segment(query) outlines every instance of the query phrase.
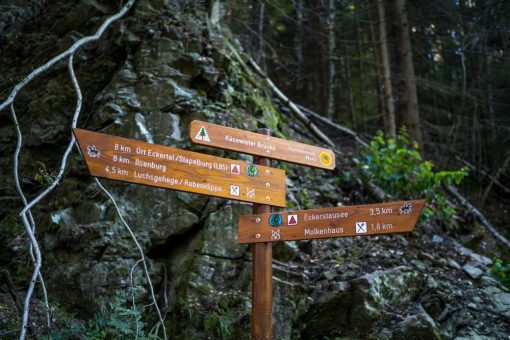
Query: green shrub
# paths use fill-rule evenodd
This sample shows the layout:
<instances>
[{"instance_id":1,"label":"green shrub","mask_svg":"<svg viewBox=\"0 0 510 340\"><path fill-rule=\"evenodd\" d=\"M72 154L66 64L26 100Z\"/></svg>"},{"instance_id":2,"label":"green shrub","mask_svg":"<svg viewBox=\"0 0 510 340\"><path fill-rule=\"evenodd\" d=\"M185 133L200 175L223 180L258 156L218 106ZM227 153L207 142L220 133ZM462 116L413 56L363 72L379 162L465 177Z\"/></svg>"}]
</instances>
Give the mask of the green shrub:
<instances>
[{"instance_id":1,"label":"green shrub","mask_svg":"<svg viewBox=\"0 0 510 340\"><path fill-rule=\"evenodd\" d=\"M506 286L510 288L510 262L505 263L502 259L498 258L496 258L495 257L493 266L491 271L493 276L499 281Z\"/></svg>"},{"instance_id":2,"label":"green shrub","mask_svg":"<svg viewBox=\"0 0 510 340\"><path fill-rule=\"evenodd\" d=\"M122 291L118 291L114 297L107 304L103 304L98 314L95 315L93 319L89 320L87 328L85 332L86 338L92 340L107 339L142 338L146 338L143 331L144 325L141 320L142 316L139 308L133 308L130 301L128 301L126 292Z\"/></svg>"},{"instance_id":3,"label":"green shrub","mask_svg":"<svg viewBox=\"0 0 510 340\"><path fill-rule=\"evenodd\" d=\"M433 215L433 210L429 208L431 203L437 207L442 217L450 218L456 211L447 205L446 200L439 192L440 184L459 184L467 174L467 170L463 169L456 171L442 171L434 172L432 162L422 160L417 142L410 145L408 135L405 128L400 128L397 138L385 138L381 131L370 143L370 147L365 150L360 159L359 167L363 170L363 174L382 188L393 197L399 199L413 199L426 198L429 204L424 210L425 217Z\"/></svg>"},{"instance_id":4,"label":"green shrub","mask_svg":"<svg viewBox=\"0 0 510 340\"><path fill-rule=\"evenodd\" d=\"M142 312L143 307L134 307L126 291L118 290L112 299L102 304L100 311L96 314L87 322L83 322L79 321L72 316L68 316L58 322L64 324L60 325L54 325L56 329L52 330L51 336L44 336L40 339L51 339L55 340L66 339L82 339L91 340L114 339L155 339L155 337L150 337L146 336L143 330L145 325L142 321ZM61 319L64 315L59 316Z\"/></svg>"}]
</instances>

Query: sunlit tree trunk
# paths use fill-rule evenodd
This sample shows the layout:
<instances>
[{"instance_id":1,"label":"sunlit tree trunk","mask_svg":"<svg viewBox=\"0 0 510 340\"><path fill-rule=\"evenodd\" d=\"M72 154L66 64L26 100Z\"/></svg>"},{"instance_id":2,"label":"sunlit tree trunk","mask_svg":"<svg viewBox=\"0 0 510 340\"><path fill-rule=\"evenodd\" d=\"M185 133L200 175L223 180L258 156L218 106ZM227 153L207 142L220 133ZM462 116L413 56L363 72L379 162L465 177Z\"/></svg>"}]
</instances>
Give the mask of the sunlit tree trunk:
<instances>
[{"instance_id":1,"label":"sunlit tree trunk","mask_svg":"<svg viewBox=\"0 0 510 340\"><path fill-rule=\"evenodd\" d=\"M393 10L396 38L396 42L395 46L396 50L397 65L396 69L399 70L397 80L400 86L398 86L399 92L399 96L397 106L397 113L402 119L403 124L407 127L411 141L415 141L419 143L420 147L422 146L422 137L419 112L416 84L416 78L413 64L408 19L405 0L393 0Z\"/></svg>"},{"instance_id":2,"label":"sunlit tree trunk","mask_svg":"<svg viewBox=\"0 0 510 340\"><path fill-rule=\"evenodd\" d=\"M383 0L376 0L379 22L379 48L382 67L384 100L385 103L384 108L384 120L385 132L387 136L396 137L396 132L395 113L393 99L393 93L392 89L390 65L387 40L385 12Z\"/></svg>"}]
</instances>

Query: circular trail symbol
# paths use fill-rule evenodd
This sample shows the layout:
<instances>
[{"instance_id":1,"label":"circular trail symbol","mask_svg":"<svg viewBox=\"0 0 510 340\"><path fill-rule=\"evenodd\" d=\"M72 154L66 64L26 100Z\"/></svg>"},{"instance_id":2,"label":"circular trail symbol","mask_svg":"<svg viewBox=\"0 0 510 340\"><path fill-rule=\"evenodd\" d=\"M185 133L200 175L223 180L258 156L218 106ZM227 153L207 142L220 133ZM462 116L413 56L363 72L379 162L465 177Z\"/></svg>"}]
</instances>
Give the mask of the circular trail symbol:
<instances>
[{"instance_id":1,"label":"circular trail symbol","mask_svg":"<svg viewBox=\"0 0 510 340\"><path fill-rule=\"evenodd\" d=\"M246 174L251 177L253 177L257 176L258 172L258 170L256 166L252 164L249 164L246 168Z\"/></svg>"},{"instance_id":2,"label":"circular trail symbol","mask_svg":"<svg viewBox=\"0 0 510 340\"><path fill-rule=\"evenodd\" d=\"M279 214L272 214L269 218L269 224L273 227L277 227L281 225L283 221L282 216Z\"/></svg>"},{"instance_id":3,"label":"circular trail symbol","mask_svg":"<svg viewBox=\"0 0 510 340\"><path fill-rule=\"evenodd\" d=\"M328 166L332 163L332 158L328 153L323 151L323 152L320 153L319 158L320 161L323 165Z\"/></svg>"}]
</instances>

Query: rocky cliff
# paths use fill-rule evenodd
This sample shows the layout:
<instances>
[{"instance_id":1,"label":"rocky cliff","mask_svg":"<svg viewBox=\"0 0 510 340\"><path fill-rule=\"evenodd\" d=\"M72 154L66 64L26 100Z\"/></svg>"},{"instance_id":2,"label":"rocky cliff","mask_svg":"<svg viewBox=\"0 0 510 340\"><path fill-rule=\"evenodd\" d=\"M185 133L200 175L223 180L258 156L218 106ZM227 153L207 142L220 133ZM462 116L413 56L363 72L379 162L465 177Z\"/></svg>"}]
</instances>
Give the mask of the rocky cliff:
<instances>
[{"instance_id":1,"label":"rocky cliff","mask_svg":"<svg viewBox=\"0 0 510 340\"><path fill-rule=\"evenodd\" d=\"M506 339L510 331L510 293L486 273L492 261L462 246L431 221L421 221L412 234L279 243L274 245L274 339L327 339L336 338L401 339L475 338ZM230 47L242 51L227 29L211 28L205 3L184 1L139 0L126 16L107 30L98 42L79 50L75 58L75 66L84 97L84 106L78 127L226 157L248 160L247 156L192 146L187 139L188 125L194 118L248 130L266 125L277 136L316 144L293 116L280 113L272 104L271 94L259 78L241 65ZM235 244L237 215L251 213L249 205L214 198L105 180L104 184L113 193L146 254L158 299L163 309L169 339L250 338L251 255L248 247ZM140 258L129 233L124 229L110 201L100 193L78 152L72 154L62 184L33 210L43 254L42 273L46 281L56 333L69 338L81 338L88 321L121 291L130 293L130 270ZM106 17L119 9L117 1L12 1L2 7L0 30L0 101L21 78L84 35L92 34ZM63 62L24 89L15 104L25 139L19 167L23 188L32 198L53 180L69 138L76 96ZM22 206L12 180L16 134L7 111L0 112L0 245L0 266L11 274L18 294L23 295L33 268L27 254L28 240L18 216ZM287 172L288 209L369 203L371 199L356 180L319 170L280 163ZM11 285L0 283L0 335L15 336L20 321ZM45 335L40 291L36 291L31 314L33 337ZM139 268L135 269L136 303L149 304L147 284ZM148 305L142 314L148 333L157 316ZM351 166L350 159L338 159L340 172Z\"/></svg>"}]
</instances>

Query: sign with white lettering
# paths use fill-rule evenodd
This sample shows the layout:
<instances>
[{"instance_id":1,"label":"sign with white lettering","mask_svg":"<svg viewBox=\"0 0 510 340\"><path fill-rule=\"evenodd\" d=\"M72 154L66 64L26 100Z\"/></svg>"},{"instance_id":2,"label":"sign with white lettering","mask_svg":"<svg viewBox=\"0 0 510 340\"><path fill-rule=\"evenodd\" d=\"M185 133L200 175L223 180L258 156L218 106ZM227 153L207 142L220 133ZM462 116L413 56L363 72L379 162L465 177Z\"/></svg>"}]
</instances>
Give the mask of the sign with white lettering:
<instances>
[{"instance_id":1,"label":"sign with white lettering","mask_svg":"<svg viewBox=\"0 0 510 340\"><path fill-rule=\"evenodd\" d=\"M99 177L207 195L242 201L285 207L285 174L283 170L253 164L164 146L147 143L140 141L98 133L81 129L72 129L91 175Z\"/></svg>"},{"instance_id":2,"label":"sign with white lettering","mask_svg":"<svg viewBox=\"0 0 510 340\"><path fill-rule=\"evenodd\" d=\"M194 143L202 145L270 158L293 163L331 170L335 168L335 154L331 150L301 143L242 130L195 120L190 123L189 134L190 140Z\"/></svg>"},{"instance_id":3,"label":"sign with white lettering","mask_svg":"<svg viewBox=\"0 0 510 340\"><path fill-rule=\"evenodd\" d=\"M374 204L318 209L266 214L240 216L238 223L238 243L251 243L293 240L327 238L353 236L361 236L379 234L408 232L412 231L425 204L425 200L411 200Z\"/></svg>"}]
</instances>

